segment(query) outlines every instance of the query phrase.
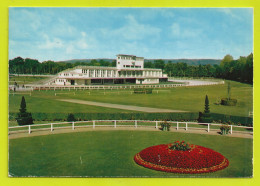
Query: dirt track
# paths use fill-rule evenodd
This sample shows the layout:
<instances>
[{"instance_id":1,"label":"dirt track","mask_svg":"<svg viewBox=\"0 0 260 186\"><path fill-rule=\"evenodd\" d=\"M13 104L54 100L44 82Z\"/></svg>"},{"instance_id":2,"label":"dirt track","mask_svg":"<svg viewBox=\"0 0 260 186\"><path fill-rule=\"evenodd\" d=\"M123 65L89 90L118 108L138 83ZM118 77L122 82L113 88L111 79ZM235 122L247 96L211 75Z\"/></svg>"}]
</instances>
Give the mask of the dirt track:
<instances>
[{"instance_id":1,"label":"dirt track","mask_svg":"<svg viewBox=\"0 0 260 186\"><path fill-rule=\"evenodd\" d=\"M71 103L84 104L88 105L104 107L113 108L119 109L128 110L138 111L151 113L166 112L188 112L186 111L178 110L164 109L158 108L144 107L128 105L115 104L99 102L89 101L80 100L76 99L56 99L59 101L69 102Z\"/></svg>"}]
</instances>

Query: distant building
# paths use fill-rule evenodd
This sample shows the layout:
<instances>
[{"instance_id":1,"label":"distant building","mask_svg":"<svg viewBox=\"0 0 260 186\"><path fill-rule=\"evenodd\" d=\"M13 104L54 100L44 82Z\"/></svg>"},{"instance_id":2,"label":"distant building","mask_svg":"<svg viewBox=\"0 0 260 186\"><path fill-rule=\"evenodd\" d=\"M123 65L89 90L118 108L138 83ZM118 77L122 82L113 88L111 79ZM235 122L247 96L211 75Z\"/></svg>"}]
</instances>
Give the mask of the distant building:
<instances>
[{"instance_id":1,"label":"distant building","mask_svg":"<svg viewBox=\"0 0 260 186\"><path fill-rule=\"evenodd\" d=\"M58 73L58 76L52 80L50 84L61 85L77 85L110 84L124 84L128 83L139 84L155 84L168 79L166 74L163 74L161 69L156 69L144 68L144 57L139 57L132 55L128 55L118 54L116 62L116 67L87 66L77 66L71 69L68 69Z\"/></svg>"}]
</instances>

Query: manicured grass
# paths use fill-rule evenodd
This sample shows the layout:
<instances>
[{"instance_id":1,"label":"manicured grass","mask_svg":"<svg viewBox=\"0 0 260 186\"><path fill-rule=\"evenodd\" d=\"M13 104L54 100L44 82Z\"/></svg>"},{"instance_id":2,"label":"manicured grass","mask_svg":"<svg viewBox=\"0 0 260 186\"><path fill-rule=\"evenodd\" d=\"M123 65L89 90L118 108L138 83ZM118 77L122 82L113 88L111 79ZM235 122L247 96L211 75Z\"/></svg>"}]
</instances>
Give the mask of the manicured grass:
<instances>
[{"instance_id":1,"label":"manicured grass","mask_svg":"<svg viewBox=\"0 0 260 186\"><path fill-rule=\"evenodd\" d=\"M80 113L93 112L102 113L107 112L111 113L122 112L127 112L127 110L114 109L102 107L93 106L78 104L71 103L55 100L54 91L53 92L49 91L43 93L43 92L32 93L32 96L28 95L24 95L20 94L16 95L10 95L9 98L9 112L19 112L20 104L23 95L24 96L25 96L27 107L27 111L30 112L53 113L76 113L74 112ZM53 96L50 95L52 92ZM130 111L128 112L132 112L134 111Z\"/></svg>"},{"instance_id":2,"label":"manicured grass","mask_svg":"<svg viewBox=\"0 0 260 186\"><path fill-rule=\"evenodd\" d=\"M13 83L15 82L19 85L29 84L35 82L46 79L50 78L48 77L41 77L33 76L35 77L27 76L13 76L15 77L10 77L9 80L9 84L11 85L15 84Z\"/></svg>"},{"instance_id":3,"label":"manicured grass","mask_svg":"<svg viewBox=\"0 0 260 186\"><path fill-rule=\"evenodd\" d=\"M127 110L122 110L76 104L57 101L54 99L77 99L101 102L150 107L198 112L204 110L204 105L205 95L208 95L210 103L210 109L212 113L216 113L239 116L248 116L249 112L252 112L253 106L253 89L252 85L245 84L237 82L229 81L231 84L231 97L238 100L237 106L225 106L214 104L220 102L221 98L227 97L227 83L223 85L204 86L194 87L180 87L168 89L160 89L157 95L156 89L153 94L131 94L129 90L105 90L101 90L69 91L65 90L52 91L54 90L46 91L36 91L32 92L32 96L26 95L25 94L29 112L43 112L50 113L59 111L60 112L127 112ZM10 112L18 112L20 101L22 95L10 95L9 100L9 106ZM64 93L62 94L57 94L55 97L55 93ZM68 92L69 94L63 94ZM39 105L43 105L40 108Z\"/></svg>"},{"instance_id":4,"label":"manicured grass","mask_svg":"<svg viewBox=\"0 0 260 186\"><path fill-rule=\"evenodd\" d=\"M13 176L92 176L96 177L105 176L113 177L122 176L126 177L129 176L133 177L137 176L160 177L191 177L248 177L252 176L252 139L234 138L222 136L217 136L181 133L137 131L94 131L90 132L84 132L52 135L13 139L9 140L9 174ZM226 169L212 173L204 174L188 175L160 172L142 167L136 164L133 159L134 155L147 147L160 144L172 143L177 140L184 140L191 143L207 147L219 152L229 160L230 164Z\"/></svg>"}]
</instances>

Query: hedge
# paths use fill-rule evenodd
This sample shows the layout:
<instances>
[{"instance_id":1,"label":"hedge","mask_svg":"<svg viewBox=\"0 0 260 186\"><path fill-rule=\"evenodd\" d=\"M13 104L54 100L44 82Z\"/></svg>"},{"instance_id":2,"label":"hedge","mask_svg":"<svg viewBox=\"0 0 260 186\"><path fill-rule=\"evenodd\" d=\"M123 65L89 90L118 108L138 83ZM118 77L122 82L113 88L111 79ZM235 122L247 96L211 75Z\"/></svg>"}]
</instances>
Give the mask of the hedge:
<instances>
[{"instance_id":1,"label":"hedge","mask_svg":"<svg viewBox=\"0 0 260 186\"><path fill-rule=\"evenodd\" d=\"M134 91L135 94L152 94L152 90L154 89L151 88L135 88Z\"/></svg>"},{"instance_id":2,"label":"hedge","mask_svg":"<svg viewBox=\"0 0 260 186\"><path fill-rule=\"evenodd\" d=\"M193 121L198 120L199 116L199 112L186 112L182 113L73 113L77 121L78 120L162 120L183 121ZM248 126L253 126L253 118L247 117L235 116L213 113L211 113L211 116L214 121L221 123L228 122L232 122L236 124L240 123L241 124ZM67 119L68 113L32 113L32 116L34 120L39 121L66 121ZM17 113L9 113L9 119L12 120L17 116Z\"/></svg>"},{"instance_id":3,"label":"hedge","mask_svg":"<svg viewBox=\"0 0 260 186\"><path fill-rule=\"evenodd\" d=\"M186 113L73 113L73 114L77 120L179 120L177 121L186 120L197 120L198 118L198 113L196 112L188 112ZM68 113L32 113L34 120L43 121L66 121L67 119ZM9 113L9 116L10 120L14 120L11 118L13 118L18 114L16 113Z\"/></svg>"}]
</instances>

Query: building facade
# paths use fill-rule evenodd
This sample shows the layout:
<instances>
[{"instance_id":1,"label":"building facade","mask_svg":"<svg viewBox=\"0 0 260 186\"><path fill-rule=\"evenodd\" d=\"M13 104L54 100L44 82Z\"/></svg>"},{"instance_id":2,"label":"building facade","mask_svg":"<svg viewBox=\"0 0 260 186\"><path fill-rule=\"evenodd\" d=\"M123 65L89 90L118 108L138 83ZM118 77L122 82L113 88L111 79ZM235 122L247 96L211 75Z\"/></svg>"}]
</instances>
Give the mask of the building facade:
<instances>
[{"instance_id":1,"label":"building facade","mask_svg":"<svg viewBox=\"0 0 260 186\"><path fill-rule=\"evenodd\" d=\"M162 73L162 69L154 69L144 68L144 57L137 57L133 55L128 55L118 54L116 61L116 67L87 66L78 66L71 69L67 69L57 74L59 75L48 84L63 85L79 85L112 84L125 84L129 83L138 84L156 84L162 81L167 81L167 75Z\"/></svg>"}]
</instances>

